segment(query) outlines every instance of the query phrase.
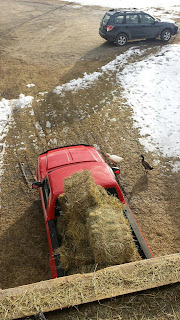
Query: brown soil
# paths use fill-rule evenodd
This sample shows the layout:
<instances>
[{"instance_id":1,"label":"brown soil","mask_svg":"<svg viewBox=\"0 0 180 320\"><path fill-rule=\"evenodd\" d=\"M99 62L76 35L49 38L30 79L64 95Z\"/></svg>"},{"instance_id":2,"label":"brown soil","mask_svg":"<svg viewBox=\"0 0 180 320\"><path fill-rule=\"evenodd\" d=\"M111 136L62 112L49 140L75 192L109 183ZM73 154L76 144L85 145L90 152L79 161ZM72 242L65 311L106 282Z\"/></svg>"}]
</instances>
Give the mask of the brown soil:
<instances>
[{"instance_id":1,"label":"brown soil","mask_svg":"<svg viewBox=\"0 0 180 320\"><path fill-rule=\"evenodd\" d=\"M110 106L104 102L95 112L93 108L99 98L103 99L102 92L107 99L111 100L111 83L108 89L104 89L105 78L98 87L94 86L86 91L81 89L77 94L68 93L61 99L51 91L59 85L82 76L84 72L90 73L95 71L134 45L148 47L151 53L155 53L162 44L158 40L148 43L144 41L129 43L126 47L120 48L109 44L99 37L98 33L99 21L106 10L98 7L80 7L73 4L54 0L33 1L27 0L1 0L0 45L0 58L1 79L0 88L1 98L16 99L20 93L34 96L33 109L25 108L14 111L8 134L5 139L7 148L4 157L4 172L1 183L1 264L0 287L7 288L51 278L49 267L49 253L41 206L37 193L28 187L20 169L20 162L27 162L31 170L35 173L38 154L50 148L63 145L83 143L95 145L103 155L107 152L123 156L125 160L121 163L120 185L153 253L157 256L179 252L180 244L180 224L179 220L180 202L180 173L173 173L170 163L173 159L164 158L153 153L146 154L139 142L139 132L134 129L131 117L132 111L123 98L123 94L117 98L112 100ZM47 319L176 319L180 318L180 310L178 302L179 285L125 297L111 301L106 301L99 304L95 303L75 309L47 315ZM143 170L140 159L140 154L145 154L148 161L156 168L146 176ZM179 43L179 33L170 43ZM36 87L30 88L25 86L30 83L34 83ZM49 92L43 98L39 92ZM81 118L81 113L86 111L85 117ZM47 121L51 121L51 127L47 127ZM116 121L110 121L115 117ZM44 98L39 102L35 101Z\"/></svg>"}]
</instances>

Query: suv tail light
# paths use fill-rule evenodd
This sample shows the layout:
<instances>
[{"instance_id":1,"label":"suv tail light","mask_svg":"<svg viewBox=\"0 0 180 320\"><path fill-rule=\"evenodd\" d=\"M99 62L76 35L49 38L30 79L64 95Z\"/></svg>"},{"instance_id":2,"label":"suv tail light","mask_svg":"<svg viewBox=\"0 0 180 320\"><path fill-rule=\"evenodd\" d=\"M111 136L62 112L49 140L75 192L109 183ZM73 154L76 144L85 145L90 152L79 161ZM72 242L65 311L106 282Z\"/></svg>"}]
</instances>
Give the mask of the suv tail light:
<instances>
[{"instance_id":1,"label":"suv tail light","mask_svg":"<svg viewBox=\"0 0 180 320\"><path fill-rule=\"evenodd\" d=\"M114 27L115 26L109 25L107 25L107 31L111 31Z\"/></svg>"}]
</instances>

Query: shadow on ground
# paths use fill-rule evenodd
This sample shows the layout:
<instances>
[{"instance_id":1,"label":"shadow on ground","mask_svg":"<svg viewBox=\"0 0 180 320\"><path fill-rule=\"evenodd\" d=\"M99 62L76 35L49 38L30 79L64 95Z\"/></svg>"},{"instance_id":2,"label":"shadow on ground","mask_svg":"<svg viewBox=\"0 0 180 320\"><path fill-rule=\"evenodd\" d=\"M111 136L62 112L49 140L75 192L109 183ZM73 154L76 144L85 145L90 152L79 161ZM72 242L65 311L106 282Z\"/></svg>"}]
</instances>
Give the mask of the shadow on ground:
<instances>
[{"instance_id":1,"label":"shadow on ground","mask_svg":"<svg viewBox=\"0 0 180 320\"><path fill-rule=\"evenodd\" d=\"M43 280L51 278L49 263L49 254L44 221L40 201L35 201L29 209L10 227L4 233L1 239L1 273L3 273L2 282L0 287L4 288L13 287Z\"/></svg>"},{"instance_id":2,"label":"shadow on ground","mask_svg":"<svg viewBox=\"0 0 180 320\"><path fill-rule=\"evenodd\" d=\"M148 179L147 175L142 175L138 180L133 186L128 198L128 201L130 201L133 196L145 191L148 189Z\"/></svg>"}]
</instances>

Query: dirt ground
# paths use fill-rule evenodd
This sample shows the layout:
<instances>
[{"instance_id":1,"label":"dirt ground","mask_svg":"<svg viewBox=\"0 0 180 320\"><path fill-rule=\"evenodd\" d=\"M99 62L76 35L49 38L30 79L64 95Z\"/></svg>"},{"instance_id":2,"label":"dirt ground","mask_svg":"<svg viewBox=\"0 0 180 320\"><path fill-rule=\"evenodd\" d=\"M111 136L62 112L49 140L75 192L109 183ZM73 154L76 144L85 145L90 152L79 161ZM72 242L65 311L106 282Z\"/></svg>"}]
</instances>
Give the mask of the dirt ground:
<instances>
[{"instance_id":1,"label":"dirt ground","mask_svg":"<svg viewBox=\"0 0 180 320\"><path fill-rule=\"evenodd\" d=\"M174 160L150 152L146 154L139 142L139 131L133 128L132 111L123 97L123 93L114 99L111 95L114 86L102 78L102 83L73 94L69 91L62 99L52 91L55 87L82 76L85 72L89 73L93 72L133 46L148 48L151 53L156 53L161 44L159 40L151 42L137 41L120 48L105 42L98 34L100 20L106 10L99 7L85 7L56 0L1 0L0 43L0 67L1 73L0 98L17 99L21 93L34 96L33 107L14 110L7 136L2 140L7 144L4 156L4 171L1 182L1 204L0 275L0 287L5 288L31 283L50 278L49 253L41 206L37 192L30 189L22 174L20 163L28 164L33 174L35 174L37 158L40 153L53 147L71 144L85 143L96 146L103 155L107 152L123 156L125 161L121 163L120 185L154 255L157 256L179 252L180 244L180 173L173 173L171 164ZM159 290L155 290L80 307L48 314L46 319L176 319L180 319L179 284ZM154 170L145 176L140 159L140 154L145 154L147 161L154 165ZM180 35L178 34L169 43L180 43ZM29 88L25 85L35 83L34 87ZM40 92L48 92L44 97ZM51 126L46 125L49 120ZM180 18L175 20L180 23ZM115 115L116 121L112 121Z\"/></svg>"}]
</instances>

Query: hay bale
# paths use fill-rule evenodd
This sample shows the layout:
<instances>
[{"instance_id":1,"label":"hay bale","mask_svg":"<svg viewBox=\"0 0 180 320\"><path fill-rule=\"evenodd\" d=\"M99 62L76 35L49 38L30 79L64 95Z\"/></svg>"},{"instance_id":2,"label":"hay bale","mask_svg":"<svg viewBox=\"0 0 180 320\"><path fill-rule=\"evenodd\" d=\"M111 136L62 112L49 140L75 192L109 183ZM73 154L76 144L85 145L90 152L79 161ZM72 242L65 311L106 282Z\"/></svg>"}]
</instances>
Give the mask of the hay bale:
<instances>
[{"instance_id":1,"label":"hay bale","mask_svg":"<svg viewBox=\"0 0 180 320\"><path fill-rule=\"evenodd\" d=\"M65 179L64 188L66 200L66 202L64 201L65 206L66 204L66 209L69 213L68 218L71 219L71 215L80 215L81 218L85 220L86 214L89 210L91 208L95 208L95 207L104 203L104 198L103 200L102 194L107 197L107 194L103 188L101 187L97 187L91 174L89 170L86 170L82 172L78 172L74 173L70 178ZM60 196L60 200L61 202L61 198Z\"/></svg>"},{"instance_id":2,"label":"hay bale","mask_svg":"<svg viewBox=\"0 0 180 320\"><path fill-rule=\"evenodd\" d=\"M108 195L105 189L101 186L96 185L90 171L87 170L73 174L70 178L65 179L64 187L65 193L59 196L59 201L64 214L58 218L57 225L57 229L63 239L61 248L57 249L60 254L62 267L67 271L71 273L72 268L78 272L82 272L91 265L91 268L97 264L99 268L122 263L138 260L140 258L132 238L129 224L122 211L122 205L117 198Z\"/></svg>"},{"instance_id":3,"label":"hay bale","mask_svg":"<svg viewBox=\"0 0 180 320\"><path fill-rule=\"evenodd\" d=\"M95 263L100 265L102 267L120 264L133 261L140 259L140 257L138 253L132 238L129 225L127 220L119 210L112 209L109 205L105 207L99 207L89 214L88 222L89 228L89 234L90 244L94 254L95 259Z\"/></svg>"},{"instance_id":4,"label":"hay bale","mask_svg":"<svg viewBox=\"0 0 180 320\"><path fill-rule=\"evenodd\" d=\"M73 268L74 268L75 264L75 253L74 248L71 242L68 240L64 238L63 239L63 243L60 248L57 249L57 253L61 255L60 256L61 265L66 272L67 272Z\"/></svg>"},{"instance_id":5,"label":"hay bale","mask_svg":"<svg viewBox=\"0 0 180 320\"><path fill-rule=\"evenodd\" d=\"M90 265L94 265L94 256L92 250L86 241L85 243L84 241L84 246L76 246L76 248L68 238L68 240L66 239L63 243L63 244L57 251L60 255L61 264L66 273L71 274L79 272L81 273L85 271L82 270L86 270L87 273L86 267Z\"/></svg>"}]
</instances>

